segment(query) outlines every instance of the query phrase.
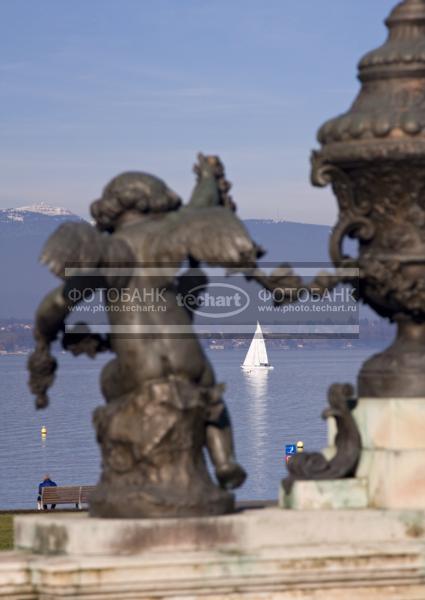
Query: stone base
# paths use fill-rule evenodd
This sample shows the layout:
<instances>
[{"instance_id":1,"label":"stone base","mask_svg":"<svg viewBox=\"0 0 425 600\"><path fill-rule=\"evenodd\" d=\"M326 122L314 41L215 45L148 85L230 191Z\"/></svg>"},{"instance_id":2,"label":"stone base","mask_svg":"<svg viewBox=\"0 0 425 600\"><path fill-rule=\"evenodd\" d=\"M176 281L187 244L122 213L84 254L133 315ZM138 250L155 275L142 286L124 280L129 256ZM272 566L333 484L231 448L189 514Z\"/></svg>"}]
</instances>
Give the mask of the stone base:
<instances>
[{"instance_id":1,"label":"stone base","mask_svg":"<svg viewBox=\"0 0 425 600\"><path fill-rule=\"evenodd\" d=\"M358 476L367 476L368 482L368 503L370 507L397 509L425 509L425 450L413 451L383 450L366 450L362 450L362 455L358 470Z\"/></svg>"},{"instance_id":2,"label":"stone base","mask_svg":"<svg viewBox=\"0 0 425 600\"><path fill-rule=\"evenodd\" d=\"M297 510L317 510L367 508L368 504L368 480L365 478L352 478L339 480L297 481L293 484L290 494L286 494L282 485L280 490L279 505L281 508Z\"/></svg>"},{"instance_id":3,"label":"stone base","mask_svg":"<svg viewBox=\"0 0 425 600\"><path fill-rule=\"evenodd\" d=\"M337 547L333 548L304 548L300 551L276 553L266 551L260 556L218 555L214 553L199 553L181 556L171 552L166 556L74 559L64 558L27 560L11 554L4 560L20 568L20 577L26 584L10 584L0 589L0 598L7 600L58 600L62 599L97 600L335 600L423 600L425 596L425 585L422 566L424 557L417 552L417 547L407 545L392 549L371 545L355 549Z\"/></svg>"},{"instance_id":4,"label":"stone base","mask_svg":"<svg viewBox=\"0 0 425 600\"><path fill-rule=\"evenodd\" d=\"M90 497L90 514L94 517L119 519L124 518L177 518L198 517L206 515L221 515L233 512L235 507L235 498L234 494L220 488L207 479L194 483L192 494L187 489L178 494L178 489L172 487L163 489L158 485L152 486L152 490L147 486L124 487L98 484Z\"/></svg>"},{"instance_id":5,"label":"stone base","mask_svg":"<svg viewBox=\"0 0 425 600\"><path fill-rule=\"evenodd\" d=\"M0 599L59 600L64 597L92 600L299 600L423 600L425 596L425 513L361 510L319 511L283 511L277 508L262 508L221 517L156 520L100 520L77 514L22 516L15 519L16 552L1 554L0 571Z\"/></svg>"},{"instance_id":6,"label":"stone base","mask_svg":"<svg viewBox=\"0 0 425 600\"><path fill-rule=\"evenodd\" d=\"M356 477L367 480L368 506L378 508L420 510L425 510L425 398L386 398L382 399L370 398L361 398L353 412L362 440L362 451ZM329 447L323 452L329 460L335 453L334 441L336 432L334 419L328 419L328 439Z\"/></svg>"}]
</instances>

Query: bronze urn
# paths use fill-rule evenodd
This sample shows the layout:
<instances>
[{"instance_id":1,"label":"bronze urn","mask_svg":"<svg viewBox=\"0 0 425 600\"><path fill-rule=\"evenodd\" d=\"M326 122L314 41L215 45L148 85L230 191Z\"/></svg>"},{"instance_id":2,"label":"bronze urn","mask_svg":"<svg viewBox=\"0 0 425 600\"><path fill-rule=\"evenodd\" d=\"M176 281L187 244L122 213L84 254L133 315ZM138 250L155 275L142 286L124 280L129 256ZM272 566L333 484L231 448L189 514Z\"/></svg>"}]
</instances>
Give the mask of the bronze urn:
<instances>
[{"instance_id":1,"label":"bronze urn","mask_svg":"<svg viewBox=\"0 0 425 600\"><path fill-rule=\"evenodd\" d=\"M395 341L388 349L366 361L358 376L358 392L360 397L425 397L425 86L425 0L406 0L396 6L386 21L390 35L382 47L367 54L359 64L360 93L348 112L325 123L317 135L322 148L312 155L312 178L314 185L323 186L331 183L339 205L339 218L331 236L330 249L331 258L337 267L359 267L359 280L355 283L359 297L380 315L397 323L398 331ZM351 258L344 253L344 241L347 236L358 240L358 258Z\"/></svg>"}]
</instances>

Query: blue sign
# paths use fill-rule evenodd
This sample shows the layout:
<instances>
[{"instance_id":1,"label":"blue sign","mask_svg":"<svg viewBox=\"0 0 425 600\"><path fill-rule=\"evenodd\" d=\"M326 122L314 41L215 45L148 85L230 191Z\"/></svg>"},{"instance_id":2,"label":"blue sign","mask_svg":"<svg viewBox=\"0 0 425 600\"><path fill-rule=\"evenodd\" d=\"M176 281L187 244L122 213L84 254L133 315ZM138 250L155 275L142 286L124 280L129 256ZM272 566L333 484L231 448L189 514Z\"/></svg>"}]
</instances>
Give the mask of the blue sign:
<instances>
[{"instance_id":1,"label":"blue sign","mask_svg":"<svg viewBox=\"0 0 425 600\"><path fill-rule=\"evenodd\" d=\"M293 455L297 454L297 448L295 444L285 445L285 453L288 457L288 455Z\"/></svg>"}]
</instances>

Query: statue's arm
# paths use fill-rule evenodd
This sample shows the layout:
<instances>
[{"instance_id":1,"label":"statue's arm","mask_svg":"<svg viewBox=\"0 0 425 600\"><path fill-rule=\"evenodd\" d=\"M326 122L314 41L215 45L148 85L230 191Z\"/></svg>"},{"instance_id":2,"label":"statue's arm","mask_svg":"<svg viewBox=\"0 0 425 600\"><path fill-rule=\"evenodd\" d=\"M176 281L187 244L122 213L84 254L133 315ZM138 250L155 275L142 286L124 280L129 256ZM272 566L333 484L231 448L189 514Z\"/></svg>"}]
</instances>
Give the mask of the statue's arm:
<instances>
[{"instance_id":1,"label":"statue's arm","mask_svg":"<svg viewBox=\"0 0 425 600\"><path fill-rule=\"evenodd\" d=\"M47 392L53 383L57 364L56 360L51 353L51 345L65 329L65 321L71 310L82 300L82 294L71 293L90 285L90 281L85 278L71 278L47 294L41 302L36 312L34 330L35 348L28 361L28 367L30 374L29 385L32 392L36 397L36 407L41 408L48 406L48 399ZM90 335L81 336L87 345L87 339ZM63 342L67 336L64 334ZM68 345L72 345L68 339ZM92 282L94 287L96 283ZM73 352L76 354L81 352Z\"/></svg>"},{"instance_id":2,"label":"statue's arm","mask_svg":"<svg viewBox=\"0 0 425 600\"><path fill-rule=\"evenodd\" d=\"M64 322L71 309L73 304L69 299L67 300L64 293L65 285L61 285L49 293L45 297L41 302L36 312L34 330L35 347L34 352L29 356L28 367L30 373L29 386L32 392L36 397L36 404L37 408L42 408L48 406L48 399L47 392L53 383L57 364L56 360L51 353L51 344L56 340L58 335L64 329Z\"/></svg>"},{"instance_id":3,"label":"statue's arm","mask_svg":"<svg viewBox=\"0 0 425 600\"><path fill-rule=\"evenodd\" d=\"M28 361L28 369L30 374L29 383L30 390L36 397L36 404L37 408L42 408L48 406L48 400L47 391L52 384L54 379L54 375L57 367L57 363L50 350L51 343L56 339L58 334L62 327L67 314L69 313L63 294L64 286L62 285L50 292L41 302L36 312L34 330L35 348Z\"/></svg>"},{"instance_id":4,"label":"statue's arm","mask_svg":"<svg viewBox=\"0 0 425 600\"><path fill-rule=\"evenodd\" d=\"M226 180L224 168L223 164L218 156L206 156L200 153L197 158L199 158L193 169L197 180L188 205L191 208L204 208L216 206L223 206L235 212L236 208L229 193L231 186L230 182Z\"/></svg>"},{"instance_id":5,"label":"statue's arm","mask_svg":"<svg viewBox=\"0 0 425 600\"><path fill-rule=\"evenodd\" d=\"M72 304L69 299L67 300L64 295L65 285L61 285L56 288L46 295L40 304L36 312L34 331L34 337L37 345L42 344L47 345L56 340L58 333L63 330L64 322L71 309Z\"/></svg>"},{"instance_id":6,"label":"statue's arm","mask_svg":"<svg viewBox=\"0 0 425 600\"><path fill-rule=\"evenodd\" d=\"M35 349L29 358L28 367L30 374L29 386L32 392L36 397L36 407L41 408L48 406L48 399L47 392L53 383L57 364L56 360L51 353L51 344L57 339L59 334L63 332L62 341L63 348L77 356L84 353L93 358L97 353L109 350L109 338L90 333L89 327L82 323L78 323L78 332L64 332L66 319L73 308L80 302L83 297L82 291L87 288L94 289L100 285L99 277L91 278L73 277L49 293L41 302L36 312L34 331Z\"/></svg>"}]
</instances>

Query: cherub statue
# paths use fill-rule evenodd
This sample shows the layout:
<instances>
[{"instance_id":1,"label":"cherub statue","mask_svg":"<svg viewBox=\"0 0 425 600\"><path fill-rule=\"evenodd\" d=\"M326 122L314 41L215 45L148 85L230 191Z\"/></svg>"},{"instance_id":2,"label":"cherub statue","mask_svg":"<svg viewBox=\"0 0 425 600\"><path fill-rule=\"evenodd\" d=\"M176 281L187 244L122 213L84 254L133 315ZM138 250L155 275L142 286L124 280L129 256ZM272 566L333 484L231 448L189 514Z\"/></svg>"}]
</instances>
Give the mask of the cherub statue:
<instances>
[{"instance_id":1,"label":"cherub statue","mask_svg":"<svg viewBox=\"0 0 425 600\"><path fill-rule=\"evenodd\" d=\"M166 517L221 514L233 510L234 496L228 491L244 483L246 474L235 458L230 418L222 397L224 387L216 382L213 370L191 326L192 314L177 302L177 295L187 288L188 274L192 286L199 290L209 282L200 264L252 271L261 252L235 214L235 207L228 193L231 185L225 179L223 166L218 157L200 155L196 166L197 184L187 205L157 177L139 172L130 172L119 175L106 186L100 199L91 204L91 212L97 227L84 222L64 224L47 240L41 259L64 282L43 300L37 311L35 327L36 349L29 359L30 385L40 409L48 404L47 392L53 381L56 363L50 352L50 344L61 335L63 347L76 354L86 353L92 356L109 349L116 355L102 370L101 387L107 405L95 409L94 423L102 453L102 475L90 501L90 515L106 517ZM127 289L127 295L114 303L114 311L108 312L110 331L108 336L94 335L80 325L74 333L65 330L65 320L82 295L74 292L88 288ZM143 288L162 292L151 295L152 311L139 311L141 281ZM219 486L213 482L208 472L203 451L208 451ZM178 326L184 335L169 335L169 324ZM185 264L188 269L185 277L178 276ZM129 296L134 310L127 310ZM155 310L161 302L167 310Z\"/></svg>"}]
</instances>

